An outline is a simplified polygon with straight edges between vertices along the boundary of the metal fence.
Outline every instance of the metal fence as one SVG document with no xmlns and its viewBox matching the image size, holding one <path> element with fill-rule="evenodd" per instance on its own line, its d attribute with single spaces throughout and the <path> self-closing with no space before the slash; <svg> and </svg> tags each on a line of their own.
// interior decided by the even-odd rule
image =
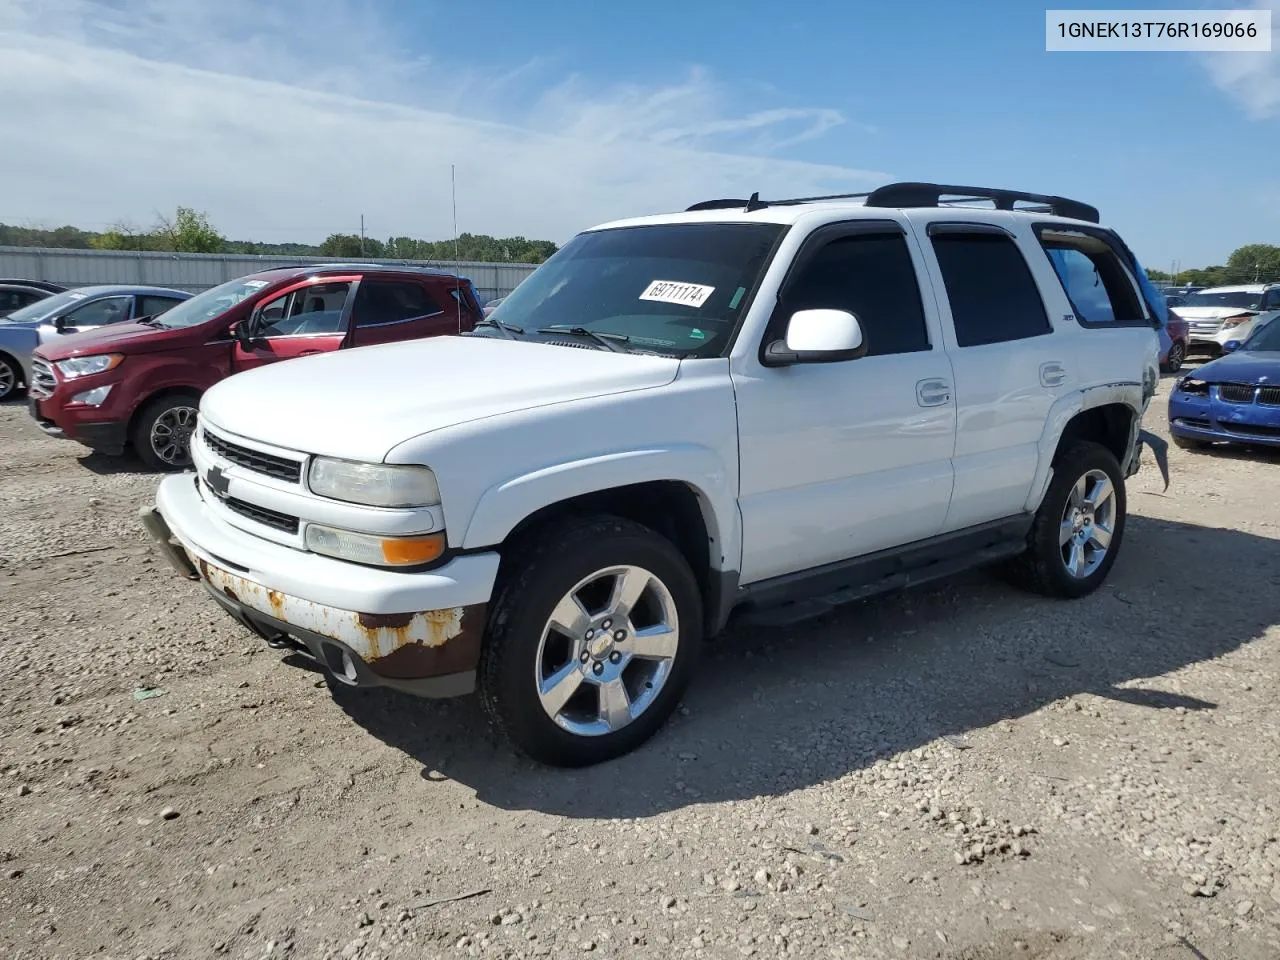
<svg viewBox="0 0 1280 960">
<path fill-rule="evenodd" d="M 235 278 L 274 267 L 298 264 L 337 262 L 352 262 L 352 258 L 174 253 L 0 246 L 0 276 L 48 281 L 70 287 L 98 284 L 147 284 L 181 289 L 195 293 Z M 460 274 L 474 283 L 483 301 L 508 295 L 536 266 L 532 264 L 396 260 L 356 257 L 359 262 L 426 267 Z"/>
</svg>

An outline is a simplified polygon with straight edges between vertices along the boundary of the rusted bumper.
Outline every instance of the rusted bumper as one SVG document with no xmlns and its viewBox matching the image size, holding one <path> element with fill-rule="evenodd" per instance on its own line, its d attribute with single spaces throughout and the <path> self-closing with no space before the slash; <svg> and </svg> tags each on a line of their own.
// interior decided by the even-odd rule
<svg viewBox="0 0 1280 960">
<path fill-rule="evenodd" d="M 172 534 L 158 510 L 143 509 L 141 519 L 165 556 L 180 573 L 199 579 L 214 599 L 237 620 L 274 646 L 293 648 L 311 657 L 340 683 L 363 687 L 384 686 L 427 697 L 452 697 L 472 692 L 486 615 L 486 604 L 398 614 L 371 614 L 329 606 L 271 589 L 223 568 L 186 549 Z"/>
</svg>

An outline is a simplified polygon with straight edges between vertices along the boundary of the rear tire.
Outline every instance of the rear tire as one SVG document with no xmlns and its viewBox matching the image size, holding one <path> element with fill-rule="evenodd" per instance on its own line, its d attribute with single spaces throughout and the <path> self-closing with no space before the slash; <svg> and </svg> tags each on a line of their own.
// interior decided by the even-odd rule
<svg viewBox="0 0 1280 960">
<path fill-rule="evenodd" d="M 182 470 L 191 464 L 190 441 L 194 433 L 198 410 L 198 399 L 192 394 L 173 394 L 157 398 L 146 405 L 139 414 L 131 430 L 130 439 L 135 452 L 148 468 L 160 471 Z"/>
<path fill-rule="evenodd" d="M 1025 552 L 1010 564 L 1009 571 L 1017 584 L 1034 592 L 1058 598 L 1079 598 L 1093 592 L 1104 582 L 1115 560 L 1123 538 L 1127 508 L 1125 484 L 1121 469 L 1112 452 L 1096 442 L 1074 442 L 1055 457 L 1053 478 L 1033 522 Z"/>
<path fill-rule="evenodd" d="M 1176 373 L 1180 370 L 1184 363 L 1186 358 L 1186 347 L 1180 341 L 1174 341 L 1169 350 L 1163 369 L 1166 373 Z"/>
<path fill-rule="evenodd" d="M 702 599 L 697 581 L 685 558 L 670 541 L 644 526 L 625 519 L 599 516 L 576 519 L 525 538 L 504 557 L 504 580 L 491 607 L 478 672 L 478 696 L 492 723 L 517 749 L 538 762 L 561 767 L 582 767 L 618 757 L 638 747 L 656 733 L 675 709 L 695 667 L 702 639 Z"/>
</svg>

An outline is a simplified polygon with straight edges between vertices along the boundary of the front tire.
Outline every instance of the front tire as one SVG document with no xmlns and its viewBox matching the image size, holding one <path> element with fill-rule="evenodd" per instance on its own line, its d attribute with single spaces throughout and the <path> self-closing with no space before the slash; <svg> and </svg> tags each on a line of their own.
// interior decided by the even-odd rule
<svg viewBox="0 0 1280 960">
<path fill-rule="evenodd" d="M 21 391 L 19 384 L 23 378 L 23 372 L 16 360 L 4 355 L 0 355 L 0 402 L 20 395 Z"/>
<path fill-rule="evenodd" d="M 601 516 L 573 520 L 525 539 L 504 558 L 507 575 L 490 612 L 478 673 L 478 690 L 482 704 L 494 725 L 516 748 L 538 762 L 561 767 L 586 766 L 624 755 L 654 735 L 675 709 L 695 667 L 702 639 L 702 602 L 698 582 L 684 557 L 670 541 L 644 526 L 625 519 Z"/>
<path fill-rule="evenodd" d="M 190 442 L 195 430 L 198 412 L 198 399 L 192 395 L 177 394 L 156 398 L 140 412 L 131 432 L 131 443 L 136 453 L 146 466 L 153 470 L 164 471 L 179 470 L 191 465 Z"/>
<path fill-rule="evenodd" d="M 1095 442 L 1077 442 L 1062 450 L 1055 460 L 1053 478 L 1033 522 L 1026 550 L 1011 564 L 1011 572 L 1018 584 L 1037 593 L 1060 598 L 1078 598 L 1093 592 L 1104 582 L 1115 560 L 1123 538 L 1127 507 L 1125 484 L 1119 464 L 1109 450 Z"/>
</svg>

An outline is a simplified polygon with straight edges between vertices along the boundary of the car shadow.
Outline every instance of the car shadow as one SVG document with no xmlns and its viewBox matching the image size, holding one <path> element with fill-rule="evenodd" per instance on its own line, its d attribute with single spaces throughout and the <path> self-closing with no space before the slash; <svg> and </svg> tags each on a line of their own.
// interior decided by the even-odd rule
<svg viewBox="0 0 1280 960">
<path fill-rule="evenodd" d="M 121 455 L 108 455 L 93 450 L 78 458 L 80 466 L 100 476 L 123 474 L 153 474 L 158 477 L 162 475 L 148 468 L 129 448 Z"/>
<path fill-rule="evenodd" d="M 1130 516 L 1123 552 L 1107 584 L 1088 599 L 1066 602 L 1028 596 L 979 570 L 948 582 L 854 605 L 792 628 L 731 631 L 707 647 L 681 711 L 647 745 L 620 759 L 582 770 L 548 769 L 516 755 L 489 732 L 475 698 L 428 702 L 395 693 L 337 691 L 334 699 L 349 716 L 376 737 L 416 760 L 426 780 L 451 779 L 474 789 L 477 799 L 504 809 L 536 810 L 572 818 L 638 818 L 694 804 L 775 796 L 844 776 L 883 758 L 947 738 L 952 741 L 1007 718 L 1019 718 L 1063 697 L 1086 693 L 1151 710 L 1213 710 L 1217 704 L 1165 681 L 1141 682 L 1237 650 L 1280 621 L 1280 570 L 1277 541 L 1243 532 Z"/>
</svg>

